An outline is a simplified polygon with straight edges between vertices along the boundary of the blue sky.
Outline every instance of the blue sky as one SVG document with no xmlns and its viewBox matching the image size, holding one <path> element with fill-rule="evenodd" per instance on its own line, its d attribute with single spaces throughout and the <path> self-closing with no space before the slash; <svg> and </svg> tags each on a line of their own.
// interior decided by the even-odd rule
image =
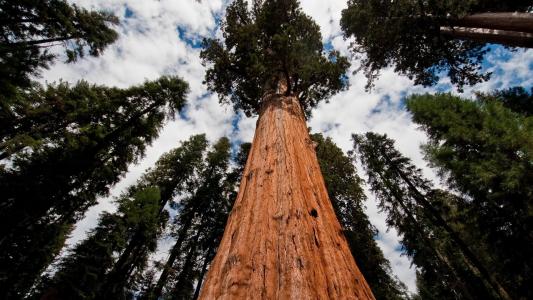
<svg viewBox="0 0 533 300">
<path fill-rule="evenodd" d="M 85 236 L 86 231 L 93 227 L 99 214 L 104 210 L 114 211 L 112 196 L 118 194 L 127 186 L 132 183 L 165 152 L 173 148 L 193 134 L 205 133 L 211 141 L 227 135 L 235 145 L 243 141 L 252 141 L 256 119 L 233 113 L 232 107 L 219 105 L 217 96 L 207 92 L 203 80 L 204 69 L 199 58 L 199 49 L 202 37 L 222 37 L 218 27 L 226 2 L 222 0 L 197 1 L 193 0 L 71 0 L 82 7 L 110 10 L 120 17 L 122 22 L 118 29 L 121 38 L 98 58 L 88 57 L 74 64 L 57 64 L 42 74 L 42 81 L 54 82 L 60 79 L 72 82 L 82 79 L 99 84 L 126 87 L 167 74 L 177 74 L 189 82 L 191 89 L 187 108 L 176 121 L 167 124 L 159 137 L 148 150 L 145 158 L 137 164 L 130 167 L 128 174 L 114 188 L 111 196 L 100 200 L 98 205 L 90 209 L 85 218 L 78 224 L 69 241 L 71 245 Z M 425 165 L 418 147 L 426 141 L 426 136 L 411 121 L 403 106 L 405 96 L 415 93 L 445 91 L 454 92 L 447 78 L 443 78 L 435 88 L 416 87 L 408 78 L 396 75 L 391 69 L 384 70 L 371 93 L 364 90 L 366 80 L 362 74 L 351 74 L 358 66 L 358 61 L 354 59 L 349 75 L 350 89 L 335 95 L 328 103 L 322 102 L 313 112 L 313 117 L 307 122 L 314 132 L 321 132 L 330 137 L 347 152 L 351 147 L 350 134 L 374 131 L 387 134 L 396 140 L 397 147 L 417 165 L 421 168 L 426 176 L 438 183 L 435 173 Z M 475 91 L 486 91 L 518 85 L 533 87 L 533 50 L 510 52 L 500 47 L 493 47 L 491 53 L 486 57 L 485 68 L 494 74 L 491 80 L 465 89 L 464 96 L 470 98 Z M 367 212 L 371 221 L 379 230 L 378 243 L 391 263 L 394 272 L 411 290 L 415 290 L 414 272 L 407 257 L 402 256 L 396 231 L 387 229 L 384 216 L 377 209 L 373 196 L 368 193 Z M 348 46 L 350 42 L 343 40 L 339 24 L 340 12 L 346 5 L 346 0 L 335 0 L 325 1 L 301 0 L 302 7 L 320 26 L 327 50 L 335 49 L 349 56 Z M 169 243 L 163 242 L 157 256 L 164 257 Z"/>
</svg>

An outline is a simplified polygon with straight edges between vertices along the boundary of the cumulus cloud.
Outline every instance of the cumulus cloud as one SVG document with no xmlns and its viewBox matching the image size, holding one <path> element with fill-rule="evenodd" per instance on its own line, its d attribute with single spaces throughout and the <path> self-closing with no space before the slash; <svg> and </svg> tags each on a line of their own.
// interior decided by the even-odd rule
<svg viewBox="0 0 533 300">
<path fill-rule="evenodd" d="M 216 95 L 208 94 L 203 81 L 204 68 L 201 63 L 197 46 L 202 37 L 220 35 L 217 25 L 228 1 L 164 0 L 77 0 L 72 2 L 87 8 L 113 11 L 121 20 L 121 24 L 117 29 L 120 34 L 119 40 L 105 51 L 101 57 L 84 59 L 75 64 L 57 64 L 42 74 L 41 80 L 51 82 L 61 79 L 72 82 L 84 79 L 92 83 L 124 87 L 155 79 L 162 75 L 179 75 L 190 83 L 191 90 L 184 118 L 168 123 L 162 131 L 159 138 L 149 147 L 145 158 L 131 167 L 121 182 L 114 187 L 110 197 L 100 199 L 99 204 L 88 211 L 84 220 L 79 222 L 67 244 L 72 245 L 84 237 L 87 231 L 95 226 L 98 215 L 104 210 L 111 211 L 115 209 L 112 198 L 138 179 L 145 170 L 153 165 L 161 154 L 173 148 L 193 134 L 206 133 L 211 141 L 226 135 L 237 141 L 251 141 L 257 119 L 234 114 L 231 107 L 219 105 Z M 427 177 L 437 182 L 434 172 L 427 167 L 419 151 L 419 146 L 426 141 L 426 136 L 411 121 L 409 115 L 402 106 L 403 99 L 409 94 L 436 91 L 415 86 L 408 78 L 399 76 L 389 69 L 384 71 L 371 92 L 365 92 L 366 78 L 361 74 L 349 74 L 350 89 L 334 96 L 330 101 L 322 103 L 313 111 L 313 117 L 307 122 L 314 132 L 321 132 L 330 137 L 345 151 L 352 150 L 351 134 L 372 131 L 386 134 L 395 139 L 399 150 L 421 168 Z M 518 51 L 513 53 L 496 47 L 487 58 L 486 68 L 495 74 L 491 80 L 466 89 L 465 95 L 471 96 L 474 91 L 487 91 L 514 85 L 533 86 L 533 80 L 530 75 L 533 68 L 533 51 Z M 410 291 L 415 291 L 415 273 L 408 258 L 401 255 L 397 231 L 387 229 L 384 215 L 379 212 L 373 197 L 368 193 L 367 210 L 370 220 L 379 230 L 378 243 L 391 263 L 393 271 L 408 287 Z M 315 1 L 311 0 L 301 0 L 302 8 L 320 25 L 324 42 L 348 56 L 349 41 L 343 39 L 339 24 L 342 9 L 346 7 L 346 0 Z M 449 86 L 446 78 L 439 83 L 440 88 Z M 357 67 L 358 62 L 354 60 L 351 72 Z"/>
</svg>

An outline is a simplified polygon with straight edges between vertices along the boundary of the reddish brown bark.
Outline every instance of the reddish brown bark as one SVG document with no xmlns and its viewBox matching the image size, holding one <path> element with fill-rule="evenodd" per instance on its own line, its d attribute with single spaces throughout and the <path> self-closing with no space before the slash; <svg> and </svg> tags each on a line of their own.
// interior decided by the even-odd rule
<svg viewBox="0 0 533 300">
<path fill-rule="evenodd" d="M 266 100 L 258 121 L 255 135 L 236 202 L 225 229 L 224 236 L 209 271 L 199 299 L 375 299 L 363 276 L 356 265 L 329 200 L 312 141 L 309 137 L 304 115 L 297 98 L 292 96 L 270 95 Z"/>
</svg>

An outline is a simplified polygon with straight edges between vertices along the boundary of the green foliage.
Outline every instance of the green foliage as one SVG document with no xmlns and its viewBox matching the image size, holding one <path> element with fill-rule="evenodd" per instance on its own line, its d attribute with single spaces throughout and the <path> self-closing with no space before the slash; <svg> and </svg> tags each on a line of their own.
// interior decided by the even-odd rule
<svg viewBox="0 0 533 300">
<path fill-rule="evenodd" d="M 4 96 L 9 97 L 16 87 L 27 87 L 30 83 L 30 76 L 38 74 L 40 68 L 47 68 L 49 64 L 55 60 L 56 55 L 47 50 L 54 45 L 61 45 L 64 49 L 70 63 L 88 54 L 94 56 L 100 55 L 105 48 L 116 40 L 118 36 L 112 26 L 118 24 L 118 18 L 107 12 L 88 11 L 64 0 L 23 0 L 17 1 L 1 0 L 0 6 L 0 103 L 9 102 Z"/>
<path fill-rule="evenodd" d="M 35 85 L 29 90 L 18 90 L 13 104 L 3 107 L 0 116 L 0 159 L 9 158 L 25 150 L 31 152 L 37 152 L 41 150 L 43 145 L 76 144 L 80 136 L 85 135 L 93 139 L 104 139 L 106 135 L 115 132 L 110 129 L 114 127 L 116 132 L 123 130 L 126 125 L 132 126 L 134 121 L 159 122 L 165 117 L 173 118 L 177 111 L 184 106 L 185 98 L 188 89 L 186 83 L 176 77 L 163 77 L 155 81 L 147 82 L 142 85 L 126 89 L 110 88 L 103 86 L 92 85 L 84 81 L 79 82 L 73 86 L 63 82 L 46 86 Z M 152 118 L 140 119 L 143 115 L 154 112 Z"/>
<path fill-rule="evenodd" d="M 117 200 L 119 207 L 116 214 L 104 214 L 101 218 L 98 226 L 87 239 L 80 243 L 61 264 L 60 269 L 51 279 L 44 279 L 40 286 L 39 291 L 33 294 L 37 298 L 44 294 L 53 293 L 60 293 L 62 299 L 99 299 L 103 293 L 107 295 L 114 292 L 117 298 L 124 297 L 128 289 L 135 289 L 142 279 L 137 276 L 144 270 L 149 254 L 155 251 L 158 239 L 169 218 L 165 207 L 178 194 L 182 192 L 187 182 L 194 174 L 202 162 L 207 143 L 205 135 L 197 135 L 184 142 L 177 148 L 163 155 L 157 162 L 154 168 L 145 173 L 137 183 L 131 186 Z"/>
<path fill-rule="evenodd" d="M 128 240 L 139 227 L 148 232 L 153 231 L 160 227 L 159 211 L 160 195 L 157 187 L 150 187 L 137 192 L 131 197 L 123 197 L 119 199 L 119 207 L 117 213 L 112 214 L 106 213 L 100 218 L 99 224 L 89 235 L 85 240 L 78 244 L 60 264 L 57 271 L 51 279 L 45 279 L 41 285 L 41 294 L 45 297 L 53 297 L 59 299 L 96 299 L 98 292 L 102 287 L 104 276 L 114 263 L 114 254 L 121 251 L 126 245 Z"/>
<path fill-rule="evenodd" d="M 327 57 L 323 49 L 321 36 L 318 25 L 303 13 L 297 0 L 276 0 L 254 1 L 251 9 L 248 8 L 248 2 L 244 0 L 235 0 L 228 6 L 222 27 L 224 40 L 210 39 L 205 40 L 201 57 L 208 68 L 205 78 L 209 90 L 217 92 L 222 103 L 232 102 L 236 109 L 242 109 L 248 116 L 259 113 L 261 106 L 261 99 L 266 93 L 276 91 L 279 81 L 287 85 L 286 94 L 298 96 L 302 106 L 307 113 L 320 101 L 326 99 L 347 86 L 345 73 L 349 65 L 347 59 L 334 50 Z"/>
<path fill-rule="evenodd" d="M 127 89 L 107 88 L 81 82 L 72 87 L 65 83 L 50 86 L 46 89 L 38 87 L 29 92 L 20 92 L 22 100 L 11 117 L 3 119 L 1 123 L 10 125 L 0 131 L 2 156 L 11 158 L 8 164 L 0 172 L 0 201 L 2 208 L 0 215 L 3 219 L 0 261 L 0 278 L 4 278 L 4 274 L 13 274 L 0 282 L 1 290 L 6 292 L 17 285 L 9 282 L 16 279 L 28 286 L 61 247 L 53 247 L 54 251 L 41 251 L 53 248 L 49 245 L 61 245 L 72 224 L 83 215 L 87 208 L 95 204 L 96 197 L 106 195 L 110 186 L 117 182 L 127 169 L 128 165 L 144 155 L 145 147 L 157 136 L 166 118 L 173 118 L 176 112 L 184 106 L 187 84 L 178 78 L 164 77 L 158 80 Z M 39 255 L 32 255 L 32 249 L 39 249 Z M 13 270 L 25 270 L 14 274 Z M 39 246 L 33 243 L 40 241 Z"/>
<path fill-rule="evenodd" d="M 156 299 L 160 297 L 167 299 L 191 299 L 199 286 L 203 278 L 205 271 L 201 264 L 208 264 L 213 258 L 222 237 L 226 221 L 236 196 L 236 187 L 240 180 L 238 173 L 242 172 L 243 166 L 241 162 L 246 161 L 248 145 L 241 146 L 241 151 L 237 156 L 236 167 L 232 172 L 230 168 L 230 144 L 228 138 L 223 138 L 213 145 L 213 149 L 209 151 L 203 164 L 198 171 L 198 175 L 188 184 L 186 197 L 182 199 L 174 206 L 177 211 L 175 221 L 174 234 L 176 241 L 164 266 L 161 274 L 156 284 L 143 297 L 150 299 Z"/>
<path fill-rule="evenodd" d="M 363 209 L 363 203 L 365 196 L 361 186 L 362 181 L 358 175 L 350 157 L 346 156 L 340 148 L 329 138 L 325 138 L 320 134 L 314 134 L 310 137 L 317 145 L 316 150 L 317 156 L 330 198 L 337 216 L 342 226 L 353 256 L 356 260 L 357 264 L 371 288 L 376 299 L 409 299 L 405 286 L 393 275 L 389 262 L 385 257 L 374 239 L 377 234 L 376 228 L 372 226 Z"/>
<path fill-rule="evenodd" d="M 474 220 L 479 231 L 483 233 L 482 241 L 494 255 L 491 264 L 503 283 L 509 288 L 514 297 L 531 298 L 531 262 L 530 255 L 533 251 L 533 239 L 531 235 L 533 231 L 533 189 L 530 183 L 533 176 L 533 119 L 530 115 L 531 107 L 531 96 L 518 89 L 480 96 L 480 101 L 473 101 L 445 94 L 412 96 L 407 102 L 407 106 L 415 121 L 428 133 L 429 141 L 423 148 L 427 159 L 438 171 L 448 184 L 471 200 L 467 211 L 469 218 Z M 524 101 L 512 102 L 516 99 L 524 99 Z"/>
<path fill-rule="evenodd" d="M 172 261 L 167 261 L 169 275 L 161 282 L 169 291 L 159 291 L 158 296 L 175 299 L 187 299 L 196 296 L 209 263 L 213 258 L 222 236 L 226 221 L 236 195 L 236 190 L 251 144 L 242 144 L 235 158 L 235 166 L 230 171 L 230 144 L 228 138 L 222 138 L 206 153 L 208 143 L 204 135 L 197 135 L 184 142 L 177 148 L 163 155 L 152 169 L 143 175 L 136 184 L 131 186 L 117 199 L 118 209 L 114 214 L 105 213 L 101 216 L 98 227 L 92 231 L 86 239 L 78 244 L 58 266 L 58 271 L 50 277 L 44 277 L 29 298 L 50 297 L 64 299 L 129 299 L 140 292 L 143 298 L 155 298 L 153 282 L 155 270 L 147 268 L 148 256 L 154 252 L 168 220 L 168 207 L 176 212 L 174 231 L 177 241 L 171 252 Z"/>
<path fill-rule="evenodd" d="M 396 228 L 401 238 L 401 243 L 406 254 L 412 258 L 413 262 L 417 267 L 417 274 L 420 296 L 424 299 L 491 299 L 495 297 L 471 268 L 471 262 L 465 259 L 465 255 L 459 248 L 454 236 L 457 231 L 464 230 L 467 223 L 461 223 L 456 211 L 463 211 L 468 202 L 447 192 L 433 189 L 431 183 L 422 177 L 421 171 L 412 164 L 409 159 L 403 156 L 395 149 L 393 141 L 386 136 L 373 133 L 368 133 L 364 135 L 354 135 L 354 147 L 368 175 L 368 183 L 372 192 L 377 196 L 379 208 L 387 214 L 387 225 Z M 437 213 L 447 224 L 442 224 L 433 212 Z M 479 247 L 476 254 L 480 260 L 483 255 Z M 454 232 L 447 230 L 445 226 L 451 227 Z M 463 238 L 468 235 L 463 233 L 459 238 Z M 474 236 L 470 235 L 474 244 Z"/>
<path fill-rule="evenodd" d="M 496 91 L 492 93 L 486 94 L 478 93 L 478 101 L 487 102 L 496 101 L 501 103 L 505 107 L 511 110 L 516 113 L 529 117 L 533 114 L 533 87 L 529 92 L 522 87 L 515 87 L 504 90 Z"/>
<path fill-rule="evenodd" d="M 361 67 L 368 79 L 368 89 L 372 86 L 381 69 L 394 66 L 395 71 L 414 79 L 415 83 L 427 86 L 436 84 L 443 72 L 447 73 L 452 83 L 461 88 L 465 85 L 471 85 L 489 78 L 490 73 L 481 73 L 481 64 L 484 56 L 488 51 L 484 43 L 460 40 L 441 34 L 440 27 L 453 25 L 453 21 L 470 14 L 478 12 L 517 11 L 527 11 L 531 4 L 529 0 L 507 1 L 488 0 L 490 1 L 472 0 L 423 1 L 413 0 L 385 1 L 379 0 L 348 0 L 348 8 L 342 12 L 341 26 L 346 37 L 353 37 L 352 50 L 357 54 L 364 54 Z"/>
</svg>

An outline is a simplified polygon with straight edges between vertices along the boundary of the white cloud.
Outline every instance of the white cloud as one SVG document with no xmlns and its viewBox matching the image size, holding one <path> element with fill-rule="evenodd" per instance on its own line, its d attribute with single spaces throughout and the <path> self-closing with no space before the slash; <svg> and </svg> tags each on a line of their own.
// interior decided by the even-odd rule
<svg viewBox="0 0 533 300">
<path fill-rule="evenodd" d="M 118 28 L 121 38 L 98 58 L 86 58 L 75 64 L 57 64 L 43 74 L 42 81 L 56 81 L 60 78 L 72 82 L 83 79 L 93 83 L 124 87 L 154 79 L 165 74 L 178 74 L 189 82 L 191 89 L 187 111 L 188 120 L 177 120 L 169 123 L 162 131 L 160 137 L 150 146 L 144 159 L 131 167 L 124 179 L 114 187 L 112 195 L 116 195 L 127 186 L 136 181 L 145 170 L 154 164 L 161 154 L 177 146 L 177 142 L 197 133 L 206 133 L 211 141 L 227 134 L 238 140 L 251 141 L 257 119 L 242 117 L 238 123 L 239 131 L 233 132 L 231 121 L 234 116 L 230 106 L 221 106 L 214 95 L 205 96 L 206 88 L 202 83 L 204 71 L 199 58 L 199 51 L 180 38 L 177 28 L 184 29 L 186 38 L 197 38 L 221 33 L 217 29 L 215 16 L 223 14 L 224 0 L 199 1 L 193 0 L 78 0 L 74 2 L 84 7 L 111 10 L 121 17 L 122 25 Z M 426 176 L 435 180 L 435 174 L 426 167 L 418 147 L 427 138 L 411 121 L 409 116 L 401 107 L 402 96 L 431 90 L 413 86 L 412 82 L 389 69 L 383 71 L 372 92 L 368 93 L 363 90 L 367 80 L 362 74 L 350 75 L 350 89 L 335 96 L 327 103 L 321 103 L 314 111 L 309 123 L 314 132 L 324 132 L 346 151 L 351 149 L 351 134 L 374 131 L 387 134 L 396 140 L 398 148 L 418 166 L 422 168 Z M 466 94 L 471 95 L 474 90 L 488 90 L 510 86 L 517 82 L 532 86 L 533 51 L 520 51 L 511 55 L 498 50 L 488 56 L 492 71 L 496 74 L 491 81 L 467 89 Z M 366 213 L 380 232 L 379 244 L 385 255 L 391 262 L 394 272 L 411 290 L 415 291 L 415 275 L 408 258 L 400 255 L 396 230 L 387 230 L 384 215 L 378 212 L 374 198 L 369 194 Z M 346 0 L 319 1 L 301 0 L 302 8 L 320 24 L 324 41 L 330 41 L 333 47 L 348 56 L 348 42 L 342 38 L 339 23 L 342 9 L 346 6 Z M 101 199 L 98 205 L 90 209 L 85 219 L 78 224 L 69 241 L 70 245 L 84 237 L 85 232 L 94 226 L 98 215 L 101 211 L 115 209 L 109 198 Z M 134 14 L 129 18 L 125 18 L 126 8 Z M 445 78 L 440 84 L 446 84 Z"/>
</svg>

